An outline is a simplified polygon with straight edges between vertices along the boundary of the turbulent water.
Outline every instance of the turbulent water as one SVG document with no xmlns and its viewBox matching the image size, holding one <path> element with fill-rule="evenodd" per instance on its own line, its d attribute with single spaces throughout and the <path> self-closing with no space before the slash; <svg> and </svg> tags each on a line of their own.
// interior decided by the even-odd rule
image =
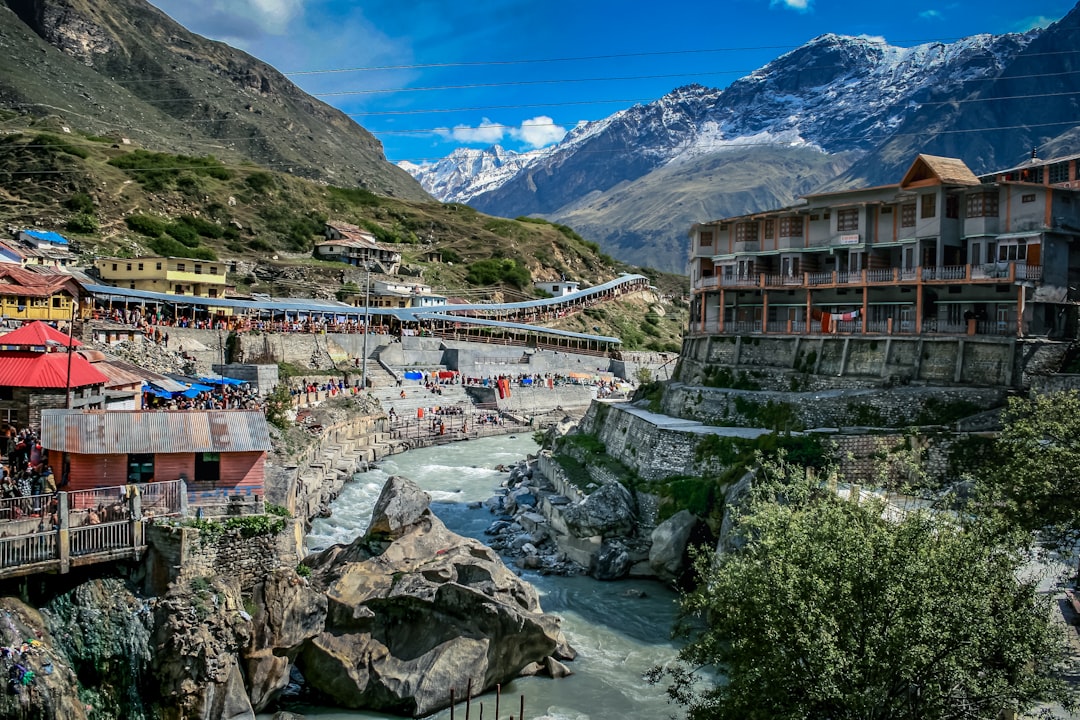
<svg viewBox="0 0 1080 720">
<path fill-rule="evenodd" d="M 661 688 L 647 686 L 640 677 L 644 669 L 674 657 L 675 647 L 668 637 L 675 611 L 675 594 L 656 582 L 638 581 L 603 583 L 584 577 L 554 577 L 528 573 L 523 576 L 538 589 L 544 611 L 561 615 L 566 635 L 580 656 L 568 665 L 576 674 L 566 679 L 522 678 L 504 687 L 499 719 L 495 719 L 492 693 L 473 701 L 471 718 L 480 718 L 480 701 L 489 720 L 506 720 L 512 714 L 518 719 L 519 697 L 524 694 L 526 720 L 654 720 L 668 717 L 672 711 Z M 484 540 L 483 531 L 493 519 L 487 509 L 468 509 L 467 503 L 488 498 L 507 474 L 492 470 L 497 464 L 513 464 L 538 448 L 530 437 L 503 436 L 417 450 L 385 459 L 378 469 L 357 475 L 335 502 L 333 517 L 316 521 L 307 539 L 309 550 L 350 541 L 366 529 L 371 511 L 386 478 L 394 474 L 412 478 L 433 497 L 433 510 L 453 532 Z M 391 717 L 384 714 L 308 707 L 297 711 L 320 720 L 353 720 Z M 442 720 L 451 716 L 448 709 L 432 717 Z M 464 718 L 465 707 L 459 705 L 455 717 Z"/>
</svg>

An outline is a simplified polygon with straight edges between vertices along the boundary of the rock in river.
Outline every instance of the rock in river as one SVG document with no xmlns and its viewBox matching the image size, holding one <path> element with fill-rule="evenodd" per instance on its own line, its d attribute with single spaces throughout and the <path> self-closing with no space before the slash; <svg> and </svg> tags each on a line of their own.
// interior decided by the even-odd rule
<svg viewBox="0 0 1080 720">
<path fill-rule="evenodd" d="M 535 590 L 509 570 L 492 550 L 477 541 L 451 533 L 429 509 L 430 498 L 410 480 L 397 476 L 389 478 L 377 503 L 368 533 L 347 546 L 336 546 L 304 561 L 313 569 L 312 581 L 325 587 L 328 601 L 325 630 L 305 645 L 299 661 L 310 684 L 342 706 L 424 716 L 449 705 L 452 687 L 460 698 L 471 680 L 474 693 L 514 679 L 530 663 L 573 659 L 574 653 L 565 642 L 558 617 L 543 613 Z"/>
</svg>

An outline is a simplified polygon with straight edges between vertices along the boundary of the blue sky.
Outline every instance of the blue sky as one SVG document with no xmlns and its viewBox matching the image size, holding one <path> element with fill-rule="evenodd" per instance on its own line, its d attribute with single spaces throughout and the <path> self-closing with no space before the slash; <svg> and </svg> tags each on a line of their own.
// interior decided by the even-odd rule
<svg viewBox="0 0 1080 720">
<path fill-rule="evenodd" d="M 150 0 L 192 31 L 243 49 L 285 73 L 303 89 L 349 114 L 382 142 L 390 161 L 435 161 L 460 146 L 483 148 L 496 143 L 518 151 L 551 144 L 580 122 L 599 119 L 637 103 L 652 101 L 676 87 L 693 83 L 720 88 L 824 32 L 882 37 L 892 45 L 904 46 L 983 33 L 1020 32 L 1058 20 L 1073 8 L 1072 0 L 963 0 L 903 3 L 842 0 L 714 0 L 531 2 L 520 0 L 472 0 L 468 3 L 420 0 Z"/>
</svg>

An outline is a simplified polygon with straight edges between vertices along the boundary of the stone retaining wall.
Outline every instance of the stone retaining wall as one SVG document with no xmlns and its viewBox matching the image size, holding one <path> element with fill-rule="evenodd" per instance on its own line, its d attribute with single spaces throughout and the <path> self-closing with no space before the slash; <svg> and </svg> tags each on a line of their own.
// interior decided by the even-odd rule
<svg viewBox="0 0 1080 720">
<path fill-rule="evenodd" d="M 181 578 L 188 579 L 200 577 L 228 577 L 237 579 L 243 593 L 248 594 L 257 582 L 279 567 L 295 567 L 303 556 L 303 522 L 288 519 L 282 532 L 245 538 L 235 531 L 226 533 L 210 541 L 196 528 L 174 526 L 167 524 L 152 524 L 145 529 L 149 549 L 146 561 L 148 590 L 156 594 L 163 594 L 169 583 Z"/>
<path fill-rule="evenodd" d="M 1026 388 L 1033 374 L 1057 371 L 1069 343 L 1039 339 L 1022 339 L 975 336 L 957 337 L 912 336 L 875 338 L 860 336 L 705 336 L 685 338 L 677 379 L 688 384 L 705 384 L 710 368 L 717 367 L 772 370 L 764 376 L 774 379 L 771 389 L 785 389 L 792 377 L 819 376 L 830 378 L 857 378 L 865 385 L 923 383 L 939 385 L 956 384 Z M 786 384 L 775 380 L 788 375 Z"/>
<path fill-rule="evenodd" d="M 908 386 L 885 389 L 853 389 L 812 392 L 786 392 L 739 390 L 694 386 L 675 383 L 666 386 L 660 410 L 667 415 L 711 423 L 759 428 L 764 419 L 785 414 L 795 429 L 866 425 L 878 427 L 903 427 L 915 424 L 944 424 L 958 419 L 946 416 L 950 410 L 959 411 L 968 408 L 968 414 L 1004 406 L 1008 390 L 1003 387 L 928 387 Z"/>
</svg>

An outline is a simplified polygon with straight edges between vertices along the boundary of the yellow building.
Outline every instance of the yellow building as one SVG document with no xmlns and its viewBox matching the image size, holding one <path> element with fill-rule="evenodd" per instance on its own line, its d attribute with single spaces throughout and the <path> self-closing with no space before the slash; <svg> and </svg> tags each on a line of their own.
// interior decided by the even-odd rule
<svg viewBox="0 0 1080 720">
<path fill-rule="evenodd" d="M 118 287 L 170 294 L 214 298 L 223 298 L 226 285 L 226 266 L 224 262 L 171 257 L 140 257 L 136 258 L 100 258 L 95 261 L 95 267 L 102 279 Z"/>
<path fill-rule="evenodd" d="M 63 274 L 41 274 L 12 265 L 0 267 L 0 315 L 1 319 L 40 320 L 55 322 L 71 321 L 73 310 L 72 305 L 73 299 L 84 294 L 80 285 L 72 276 Z M 83 308 L 82 317 L 87 316 L 87 309 Z"/>
</svg>

